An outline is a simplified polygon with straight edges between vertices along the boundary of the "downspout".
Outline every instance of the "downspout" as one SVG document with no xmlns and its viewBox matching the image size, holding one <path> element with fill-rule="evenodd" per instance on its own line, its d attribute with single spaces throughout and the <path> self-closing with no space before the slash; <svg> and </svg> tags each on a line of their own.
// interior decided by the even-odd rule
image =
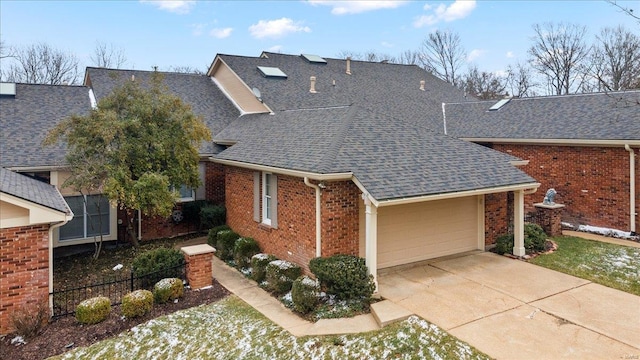
<svg viewBox="0 0 640 360">
<path fill-rule="evenodd" d="M 322 254 L 321 249 L 321 190 L 319 186 L 314 184 L 310 183 L 308 177 L 304 177 L 304 182 L 306 186 L 311 187 L 315 189 L 316 199 L 316 257 L 321 257 Z"/>
<path fill-rule="evenodd" d="M 50 226 L 48 235 L 49 237 L 48 243 L 49 271 L 48 282 L 49 286 L 49 292 L 48 301 L 49 311 L 50 315 L 53 315 L 53 290 L 54 292 L 53 283 L 53 235 L 54 229 L 58 228 L 68 223 L 73 217 L 73 212 L 69 215 L 65 215 L 65 219 L 61 222 Z"/>
<path fill-rule="evenodd" d="M 138 241 L 141 241 L 142 239 L 141 231 L 142 229 L 141 214 L 141 210 L 138 210 Z"/>
<path fill-rule="evenodd" d="M 636 194 L 635 193 L 635 154 L 634 150 L 628 144 L 624 144 L 625 150 L 629 152 L 629 161 L 630 171 L 629 169 L 630 177 L 630 231 L 632 236 L 636 234 L 636 221 L 635 198 Z"/>
</svg>

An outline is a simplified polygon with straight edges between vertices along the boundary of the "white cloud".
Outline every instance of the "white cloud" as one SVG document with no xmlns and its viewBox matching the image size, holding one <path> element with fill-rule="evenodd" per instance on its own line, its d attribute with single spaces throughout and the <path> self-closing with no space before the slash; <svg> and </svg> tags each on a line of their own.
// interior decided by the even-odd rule
<svg viewBox="0 0 640 360">
<path fill-rule="evenodd" d="M 381 45 L 384 47 L 391 48 L 395 46 L 391 43 L 384 41 L 380 43 L 382 44 Z"/>
<path fill-rule="evenodd" d="M 226 38 L 230 36 L 233 30 L 233 28 L 229 27 L 225 28 L 215 28 L 211 30 L 209 34 L 213 37 L 220 39 Z"/>
<path fill-rule="evenodd" d="M 408 2 L 406 1 L 365 1 L 360 0 L 346 1 L 316 0 L 309 0 L 308 3 L 315 6 L 317 5 L 332 6 L 331 14 L 338 15 L 355 14 L 382 9 L 392 9 L 397 8 Z"/>
<path fill-rule="evenodd" d="M 301 32 L 311 32 L 310 28 L 302 25 L 302 22 L 293 21 L 291 18 L 283 18 L 275 20 L 261 20 L 256 24 L 254 24 L 249 27 L 249 31 L 253 37 L 260 39 L 261 38 L 278 38 L 292 33 Z"/>
<path fill-rule="evenodd" d="M 495 75 L 499 77 L 506 78 L 508 76 L 508 72 L 505 70 L 496 70 L 494 73 Z"/>
<path fill-rule="evenodd" d="M 413 25 L 418 28 L 428 25 L 434 25 L 442 21 L 449 22 L 461 19 L 467 17 L 476 7 L 476 0 L 457 0 L 447 7 L 445 4 L 440 4 L 433 10 L 433 14 L 419 16 L 414 22 Z M 424 10 L 428 11 L 432 9 L 431 5 L 428 8 L 425 4 Z"/>
<path fill-rule="evenodd" d="M 467 57 L 467 62 L 472 62 L 476 59 L 482 56 L 486 51 L 481 49 L 472 49 L 474 50 L 470 51 Z"/>
<path fill-rule="evenodd" d="M 269 52 L 278 53 L 282 52 L 283 46 L 281 45 L 276 45 L 272 46 L 267 49 Z"/>
<path fill-rule="evenodd" d="M 513 52 L 512 51 L 508 51 L 506 54 L 506 57 L 509 58 L 514 58 L 515 56 Z"/>
<path fill-rule="evenodd" d="M 184 14 L 189 13 L 191 9 L 195 4 L 196 0 L 140 0 L 141 3 L 145 3 L 153 5 L 160 9 L 175 13 Z"/>
</svg>

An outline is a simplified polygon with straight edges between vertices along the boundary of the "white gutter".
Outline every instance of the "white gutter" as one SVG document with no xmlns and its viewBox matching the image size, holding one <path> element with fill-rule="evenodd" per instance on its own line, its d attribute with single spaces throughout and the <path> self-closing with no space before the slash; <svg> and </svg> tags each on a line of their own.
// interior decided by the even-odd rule
<svg viewBox="0 0 640 360">
<path fill-rule="evenodd" d="M 61 222 L 54 224 L 49 227 L 48 252 L 49 263 L 48 270 L 49 274 L 48 279 L 48 292 L 49 290 L 48 302 L 50 315 L 53 315 L 53 297 L 52 295 L 54 290 L 53 273 L 53 235 L 54 229 L 58 228 L 68 223 L 74 216 L 73 212 L 69 209 L 70 214 L 65 214 L 65 219 Z"/>
<path fill-rule="evenodd" d="M 578 139 L 524 139 L 502 138 L 484 138 L 466 137 L 462 136 L 457 138 L 471 142 L 488 142 L 499 143 L 518 144 L 523 143 L 528 144 L 551 145 L 594 146 L 619 146 L 621 147 L 625 145 L 634 146 L 640 146 L 640 140 L 600 140 Z"/>
<path fill-rule="evenodd" d="M 447 135 L 447 129 L 446 118 L 446 114 L 445 107 L 446 103 L 443 102 L 442 105 L 443 120 L 444 134 Z"/>
<path fill-rule="evenodd" d="M 539 183 L 527 183 L 529 184 L 524 184 L 480 189 L 440 194 L 429 195 L 407 198 L 396 199 L 377 201 L 372 201 L 376 207 L 407 204 L 428 201 L 464 197 L 510 191 L 525 190 L 526 193 L 533 192 L 533 190 L 538 188 L 541 184 Z M 368 198 L 371 198 L 370 194 Z"/>
<path fill-rule="evenodd" d="M 308 177 L 304 177 L 304 184 L 309 187 L 315 188 L 316 202 L 316 257 L 321 257 L 322 253 L 321 244 L 321 188 L 317 185 L 310 183 Z"/>
<path fill-rule="evenodd" d="M 252 164 L 230 160 L 219 159 L 211 157 L 208 159 L 212 162 L 232 166 L 260 171 L 269 172 L 303 178 L 307 177 L 314 180 L 323 181 L 351 180 L 353 176 L 352 172 L 322 174 L 303 171 L 286 169 L 264 165 Z"/>
<path fill-rule="evenodd" d="M 630 171 L 629 169 L 630 177 L 630 232 L 635 234 L 636 230 L 636 223 L 635 200 L 635 154 L 634 150 L 628 145 L 630 144 L 625 144 L 625 148 L 629 153 L 629 161 Z"/>
</svg>

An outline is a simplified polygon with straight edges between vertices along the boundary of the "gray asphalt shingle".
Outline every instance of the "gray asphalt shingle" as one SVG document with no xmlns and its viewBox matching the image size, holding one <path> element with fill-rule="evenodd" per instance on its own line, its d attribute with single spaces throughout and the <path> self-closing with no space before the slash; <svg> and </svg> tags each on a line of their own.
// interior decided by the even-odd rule
<svg viewBox="0 0 640 360">
<path fill-rule="evenodd" d="M 0 168 L 0 191 L 7 194 L 68 214 L 72 213 L 71 212 L 62 196 L 54 186 L 2 168 Z"/>
<path fill-rule="evenodd" d="M 542 139 L 625 140 L 640 140 L 640 90 L 633 91 L 524 98 L 515 98 L 497 111 L 488 110 L 497 101 L 484 101 L 468 103 L 446 103 L 446 117 L 448 134 L 462 138 Z"/>
<path fill-rule="evenodd" d="M 63 143 L 43 148 L 41 144 L 43 139 L 50 130 L 63 119 L 74 114 L 83 115 L 88 113 L 91 108 L 88 87 L 80 86 L 21 84 L 16 84 L 16 96 L 0 96 L 0 166 L 7 167 L 31 167 L 64 165 L 65 161 L 66 147 Z"/>
</svg>

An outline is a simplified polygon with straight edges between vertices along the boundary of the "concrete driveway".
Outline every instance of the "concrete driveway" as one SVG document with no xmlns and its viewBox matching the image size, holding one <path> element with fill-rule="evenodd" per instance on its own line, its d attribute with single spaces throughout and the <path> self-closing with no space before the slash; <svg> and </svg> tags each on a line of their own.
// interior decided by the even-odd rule
<svg viewBox="0 0 640 360">
<path fill-rule="evenodd" d="M 592 359 L 640 359 L 640 297 L 592 283 L 588 281 L 520 261 L 484 252 L 477 252 L 463 256 L 437 259 L 416 265 L 381 270 L 379 274 L 379 291 L 382 296 L 446 330 L 453 335 L 497 359 L 548 359 L 569 358 Z"/>
</svg>

